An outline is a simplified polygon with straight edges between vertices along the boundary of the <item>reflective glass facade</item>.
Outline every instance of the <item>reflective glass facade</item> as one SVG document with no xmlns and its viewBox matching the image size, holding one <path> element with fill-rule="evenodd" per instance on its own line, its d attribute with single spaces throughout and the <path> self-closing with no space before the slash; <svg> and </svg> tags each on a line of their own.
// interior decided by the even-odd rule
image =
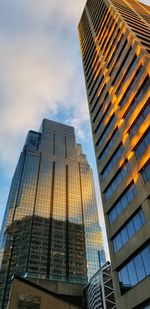
<svg viewBox="0 0 150 309">
<path fill-rule="evenodd" d="M 148 245 L 143 249 L 128 262 L 118 273 L 121 290 L 122 294 L 127 292 L 130 289 L 141 281 L 145 278 L 150 275 L 150 262 L 149 264 L 150 258 L 150 246 Z"/>
<path fill-rule="evenodd" d="M 117 234 L 113 239 L 113 244 L 115 252 L 117 252 L 132 238 L 141 227 L 145 224 L 145 220 L 144 215 L 142 210 L 141 210 L 137 212 L 130 221 L 125 224 L 125 225 Z"/>
<path fill-rule="evenodd" d="M 2 231 L 1 246 L 3 253 L 0 276 L 0 301 L 2 308 L 5 308 L 8 298 L 11 277 L 14 273 L 21 276 L 29 278 L 37 278 L 40 280 L 55 280 L 80 283 L 85 283 L 95 272 L 99 267 L 99 259 L 98 252 L 102 247 L 102 237 L 101 230 L 98 223 L 98 218 L 92 172 L 80 145 L 76 143 L 74 129 L 71 127 L 44 119 L 39 133 L 32 131 L 29 132 L 13 178 L 7 205 Z"/>
<path fill-rule="evenodd" d="M 87 0 L 78 28 L 85 80 L 91 124 L 93 136 L 104 213 L 109 246 L 116 301 L 116 306 L 120 309 L 138 308 L 139 305 L 148 301 L 149 297 L 150 275 L 145 276 L 142 281 L 138 280 L 136 285 L 131 285 L 130 291 L 122 295 L 122 287 L 118 277 L 118 272 L 134 256 L 135 252 L 141 251 L 145 243 L 149 240 L 150 221 L 150 110 L 150 7 L 136 0 Z M 138 229 L 134 224 L 136 220 L 129 222 L 141 207 L 145 220 L 141 222 Z"/>
</svg>

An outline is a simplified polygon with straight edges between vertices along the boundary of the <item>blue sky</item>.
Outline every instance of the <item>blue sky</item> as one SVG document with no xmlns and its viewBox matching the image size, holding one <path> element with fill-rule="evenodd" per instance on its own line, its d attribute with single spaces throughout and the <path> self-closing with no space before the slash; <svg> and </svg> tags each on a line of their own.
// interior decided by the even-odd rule
<svg viewBox="0 0 150 309">
<path fill-rule="evenodd" d="M 0 0 L 0 105 L 1 109 L 0 118 L 1 127 L 0 160 L 0 225 L 1 225 L 12 176 L 28 130 L 30 129 L 39 130 L 40 125 L 43 118 L 47 118 L 72 125 L 76 128 L 77 141 L 81 143 L 90 163 L 93 167 L 100 218 L 101 225 L 104 231 L 104 222 L 102 218 L 102 212 L 93 147 L 89 122 L 89 117 L 81 59 L 77 29 L 78 23 L 85 4 L 85 0 L 20 0 Z M 144 2 L 149 4 L 149 0 Z"/>
</svg>

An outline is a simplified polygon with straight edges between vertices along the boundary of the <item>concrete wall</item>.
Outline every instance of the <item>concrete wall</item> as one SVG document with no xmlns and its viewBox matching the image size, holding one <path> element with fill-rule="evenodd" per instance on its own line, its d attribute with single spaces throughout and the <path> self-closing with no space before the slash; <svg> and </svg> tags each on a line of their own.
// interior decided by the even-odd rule
<svg viewBox="0 0 150 309">
<path fill-rule="evenodd" d="M 83 307 L 81 306 L 77 306 L 70 303 L 72 302 L 68 302 L 61 299 L 56 296 L 54 296 L 50 294 L 44 292 L 39 289 L 32 286 L 15 278 L 12 283 L 11 293 L 10 296 L 10 300 L 8 305 L 8 309 L 11 309 L 18 308 L 18 305 L 19 295 L 24 295 L 40 297 L 40 309 L 65 309 L 78 309 Z"/>
</svg>

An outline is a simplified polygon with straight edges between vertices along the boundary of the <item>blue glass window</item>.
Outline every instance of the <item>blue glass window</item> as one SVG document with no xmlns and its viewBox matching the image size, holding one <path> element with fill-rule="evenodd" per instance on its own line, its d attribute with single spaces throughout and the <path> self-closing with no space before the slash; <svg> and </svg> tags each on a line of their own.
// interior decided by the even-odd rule
<svg viewBox="0 0 150 309">
<path fill-rule="evenodd" d="M 115 238 L 115 240 L 116 252 L 119 251 L 122 246 L 122 241 L 121 236 L 119 233 Z"/>
<path fill-rule="evenodd" d="M 147 275 L 150 275 L 150 265 L 149 254 L 150 248 L 148 247 L 144 249 L 141 254 L 142 255 L 142 259 L 144 264 L 145 270 Z"/>
<path fill-rule="evenodd" d="M 143 263 L 141 254 L 137 255 L 134 259 L 135 264 L 135 268 L 137 272 L 137 277 L 139 282 L 140 281 L 144 279 L 145 276 L 146 278 L 145 268 L 144 270 L 144 265 Z"/>
<path fill-rule="evenodd" d="M 105 128 L 104 131 L 98 140 L 97 145 L 97 146 L 99 149 L 106 138 L 108 133 L 115 123 L 115 116 L 113 115 L 109 121 L 109 122 Z"/>
<path fill-rule="evenodd" d="M 136 120 L 136 121 L 132 127 L 130 128 L 129 133 L 130 138 L 132 138 L 137 132 L 141 125 L 144 121 L 148 115 L 149 113 L 150 115 L 150 104 L 146 105 L 145 105 L 144 109 L 142 111 Z"/>
<path fill-rule="evenodd" d="M 127 199 L 129 204 L 133 199 L 133 193 L 130 189 L 127 195 Z"/>
<path fill-rule="evenodd" d="M 116 205 L 116 209 L 117 217 L 122 213 L 122 207 L 121 203 L 118 203 L 118 205 Z"/>
<path fill-rule="evenodd" d="M 118 215 L 117 216 L 116 208 L 114 208 L 109 215 L 109 218 L 111 222 L 115 221 L 117 219 Z"/>
<path fill-rule="evenodd" d="M 104 122 L 110 111 L 111 105 L 111 104 L 110 102 L 102 118 L 95 131 L 96 135 L 102 128 L 103 126 L 104 128 Z"/>
<path fill-rule="evenodd" d="M 134 111 L 135 109 L 138 105 L 141 99 L 147 90 L 149 86 L 150 82 L 150 79 L 148 75 L 143 82 L 141 86 L 137 92 L 126 112 L 124 117 L 126 122 L 128 120 Z M 122 106 L 126 103 L 127 99 L 130 95 L 132 90 L 134 90 L 137 83 L 137 82 L 138 81 L 133 79 L 133 83 L 131 88 L 131 86 L 129 86 L 130 90 L 130 92 L 128 88 L 126 91 L 120 102 L 121 107 Z M 144 70 L 142 70 L 140 71 L 139 72 L 139 76 L 140 78 Z"/>
<path fill-rule="evenodd" d="M 128 224 L 127 228 L 128 230 L 129 239 L 132 238 L 132 237 L 135 233 L 136 232 L 133 224 L 133 221 L 130 221 Z"/>
<path fill-rule="evenodd" d="M 120 82 L 118 86 L 117 85 L 116 94 L 117 95 L 119 96 L 127 80 L 128 80 L 131 73 L 130 72 L 133 67 L 134 70 L 134 68 L 137 63 L 138 62 L 137 57 L 135 54 L 131 62 L 130 63 L 130 64 L 125 73 L 126 74 L 120 74 L 122 75 L 118 77 L 120 78 L 118 78 Z M 134 76 L 134 80 L 135 79 L 142 68 L 142 64 L 139 69 L 138 67 L 138 69 L 136 75 Z M 131 59 L 132 49 L 131 48 L 128 55 L 129 57 L 130 58 L 126 57 L 128 58 L 125 60 L 128 62 L 127 59 L 129 59 Z M 121 71 L 119 67 L 119 69 L 119 74 Z M 126 63 L 125 66 L 126 68 Z M 122 66 L 124 67 L 124 65 Z M 124 68 L 123 69 L 124 72 Z"/>
<path fill-rule="evenodd" d="M 129 277 L 128 271 L 127 267 L 124 267 L 119 273 L 119 281 L 121 289 L 122 290 L 125 292 L 129 290 L 131 287 Z"/>
<path fill-rule="evenodd" d="M 145 278 L 150 275 L 150 262 L 149 264 L 150 258 L 150 246 L 148 245 L 146 245 L 146 247 L 140 251 L 140 252 L 130 259 L 130 260 L 123 268 L 122 267 L 118 273 L 119 280 L 121 292 L 122 294 L 127 292 L 130 289 L 141 281 Z"/>
<path fill-rule="evenodd" d="M 113 179 L 110 184 L 107 188 L 104 193 L 106 198 L 106 200 L 108 200 L 117 188 L 127 174 L 129 170 L 130 166 L 129 168 L 129 163 L 127 162 L 125 162 L 123 166 L 121 168 L 117 174 Z"/>
<path fill-rule="evenodd" d="M 130 283 L 131 287 L 132 287 L 138 283 L 137 275 L 136 272 L 135 268 L 134 261 L 130 261 L 132 262 L 129 262 L 127 267 L 128 269 Z"/>
<path fill-rule="evenodd" d="M 119 134 L 118 129 L 119 128 L 116 128 L 113 133 L 109 140 L 104 149 L 98 158 L 99 161 L 101 162 L 105 159 L 113 145 L 114 145 L 115 141 Z"/>
<path fill-rule="evenodd" d="M 145 183 L 149 181 L 150 181 L 150 162 L 142 171 L 141 173 Z"/>
<path fill-rule="evenodd" d="M 120 234 L 121 232 L 122 245 L 124 245 L 128 242 L 129 238 L 128 236 L 127 227 L 125 227 L 121 230 Z"/>
<path fill-rule="evenodd" d="M 115 252 L 119 251 L 136 233 L 144 224 L 145 222 L 144 214 L 142 209 L 140 209 L 137 214 L 133 216 L 128 222 L 113 239 L 113 243 Z"/>
<path fill-rule="evenodd" d="M 109 213 L 109 219 L 111 225 L 117 218 L 119 216 L 120 210 L 121 208 L 121 214 L 124 210 L 134 198 L 137 192 L 136 187 L 134 184 L 132 185 L 127 189 L 126 190 L 118 201 L 114 204 L 112 209 Z"/>
<path fill-rule="evenodd" d="M 143 152 L 147 149 L 148 145 L 150 145 L 150 131 L 148 131 L 142 139 L 138 145 L 135 150 L 136 157 L 139 158 L 142 156 Z"/>
<path fill-rule="evenodd" d="M 140 211 L 139 215 L 140 215 L 142 223 L 144 224 L 145 223 L 145 219 L 144 216 L 143 211 Z"/>
<path fill-rule="evenodd" d="M 122 208 L 124 209 L 128 206 L 129 202 L 128 197 L 127 199 L 128 194 L 125 194 L 121 199 Z"/>
<path fill-rule="evenodd" d="M 134 216 L 136 217 L 133 217 L 133 222 L 136 233 L 140 228 L 141 226 L 142 223 L 143 225 L 143 221 L 141 216 L 140 213 L 142 213 L 143 217 L 144 220 L 144 216 L 143 211 L 141 211 L 139 212 Z"/>
</svg>

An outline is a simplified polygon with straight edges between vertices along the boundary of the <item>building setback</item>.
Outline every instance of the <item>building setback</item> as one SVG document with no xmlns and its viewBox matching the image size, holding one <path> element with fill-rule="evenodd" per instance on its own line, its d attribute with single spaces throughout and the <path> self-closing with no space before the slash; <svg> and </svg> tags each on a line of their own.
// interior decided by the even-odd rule
<svg viewBox="0 0 150 309">
<path fill-rule="evenodd" d="M 76 143 L 74 129 L 75 128 L 45 119 L 43 120 L 40 132 L 29 131 L 28 135 L 13 178 L 9 196 L 2 230 L 1 243 L 1 252 L 2 258 L 0 276 L 0 300 L 1 308 L 5 308 L 8 300 L 11 279 L 14 274 L 24 278 L 37 280 L 40 285 L 44 285 L 45 280 L 52 280 L 85 284 L 90 277 L 99 269 L 99 257 L 98 253 L 102 246 L 102 236 L 98 221 L 97 208 L 93 181 L 92 172 L 80 145 Z"/>
<path fill-rule="evenodd" d="M 111 259 L 113 281 L 117 309 L 146 308 L 150 303 L 150 199 L 150 127 L 150 7 L 135 0 L 87 0 L 79 25 L 79 32 L 81 49 L 89 108 L 100 184 L 104 212 Z"/>
<path fill-rule="evenodd" d="M 30 280 L 25 279 L 21 277 L 15 276 L 12 281 L 10 296 L 8 307 L 10 309 L 18 308 L 25 309 L 29 308 L 36 309 L 46 309 L 50 308 L 55 309 L 79 309 L 83 308 L 82 303 L 82 290 L 79 284 L 53 281 L 49 281 L 49 286 L 43 287 Z"/>
</svg>

